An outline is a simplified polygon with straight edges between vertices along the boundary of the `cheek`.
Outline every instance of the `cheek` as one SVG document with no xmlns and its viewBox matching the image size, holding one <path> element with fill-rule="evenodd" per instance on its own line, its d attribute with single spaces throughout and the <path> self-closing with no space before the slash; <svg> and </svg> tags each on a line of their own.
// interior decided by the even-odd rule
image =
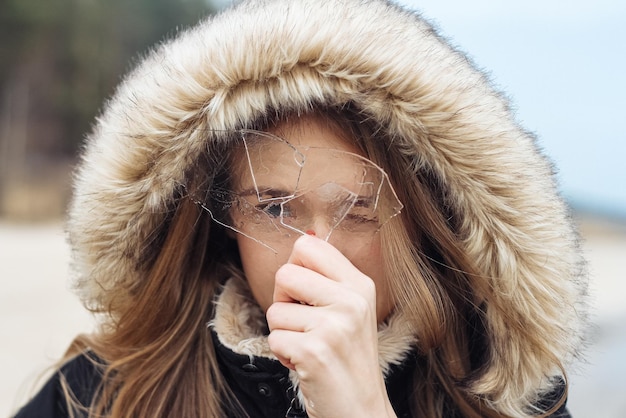
<svg viewBox="0 0 626 418">
<path fill-rule="evenodd" d="M 237 240 L 242 265 L 245 276 L 248 282 L 253 296 L 261 308 L 266 311 L 273 302 L 274 280 L 275 274 L 279 267 L 287 261 L 289 253 L 283 254 L 286 251 L 279 251 L 277 254 L 262 245 L 248 238 L 238 235 Z"/>
<path fill-rule="evenodd" d="M 376 286 L 376 294 L 377 314 L 378 322 L 382 322 L 389 314 L 394 307 L 394 303 L 385 273 L 383 259 L 383 253 L 379 237 L 378 237 L 367 244 L 353 250 L 348 254 L 344 253 L 359 270 L 373 280 Z"/>
<path fill-rule="evenodd" d="M 375 282 L 378 288 L 380 284 L 384 284 L 385 282 L 380 239 L 377 234 L 374 238 L 360 241 L 349 237 L 341 240 L 342 242 L 333 243 L 331 238 L 331 244 L 334 244 L 351 262 L 356 268 L 369 277 Z"/>
<path fill-rule="evenodd" d="M 369 250 L 363 258 L 364 267 L 362 272 L 369 276 L 376 284 L 377 296 L 379 296 L 384 292 L 386 295 L 387 282 L 383 264 L 383 258 L 380 244 L 378 240 L 375 244 L 371 246 Z"/>
</svg>

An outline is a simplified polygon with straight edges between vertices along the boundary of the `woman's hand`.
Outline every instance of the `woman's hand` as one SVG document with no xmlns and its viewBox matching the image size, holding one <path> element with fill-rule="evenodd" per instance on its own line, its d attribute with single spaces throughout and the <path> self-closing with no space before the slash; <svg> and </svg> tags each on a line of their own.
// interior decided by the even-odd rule
<svg viewBox="0 0 626 418">
<path fill-rule="evenodd" d="M 390 417 L 395 416 L 387 396 L 383 377 L 378 362 L 376 303 L 375 285 L 371 279 L 362 273 L 332 245 L 318 238 L 303 236 L 297 240 L 287 263 L 277 271 L 275 279 L 274 302 L 267 311 L 267 320 L 270 328 L 269 345 L 282 364 L 297 372 L 309 417 L 313 418 L 348 417 Z"/>
</svg>

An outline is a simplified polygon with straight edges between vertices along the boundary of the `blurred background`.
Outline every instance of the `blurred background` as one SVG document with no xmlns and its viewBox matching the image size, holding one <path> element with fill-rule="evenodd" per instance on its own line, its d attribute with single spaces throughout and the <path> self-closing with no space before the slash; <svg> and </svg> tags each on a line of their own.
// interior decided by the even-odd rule
<svg viewBox="0 0 626 418">
<path fill-rule="evenodd" d="M 63 219 L 70 194 L 71 172 L 85 136 L 104 101 L 135 61 L 151 46 L 230 3 L 225 0 L 0 0 L 0 280 L 0 416 L 6 416 L 31 395 L 40 375 L 59 358 L 75 334 L 91 330 L 91 319 L 67 288 L 69 253 L 63 232 Z M 534 0 L 513 3 L 484 0 L 403 0 L 402 5 L 422 12 L 453 45 L 468 53 L 478 67 L 486 69 L 496 85 L 511 97 L 521 124 L 537 134 L 540 146 L 556 165 L 562 193 L 571 205 L 575 221 L 579 224 L 590 271 L 593 308 L 587 362 L 576 365 L 571 375 L 570 409 L 575 417 L 626 417 L 626 277 L 621 264 L 626 255 L 626 127 L 623 116 L 626 108 L 626 2 L 615 0 L 582 1 Z"/>
</svg>

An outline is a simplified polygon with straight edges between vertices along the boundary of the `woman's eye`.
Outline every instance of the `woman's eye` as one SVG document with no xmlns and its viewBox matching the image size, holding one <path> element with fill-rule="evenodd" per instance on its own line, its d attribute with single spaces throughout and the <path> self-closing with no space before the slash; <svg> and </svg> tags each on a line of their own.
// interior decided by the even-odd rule
<svg viewBox="0 0 626 418">
<path fill-rule="evenodd" d="M 260 204 L 256 206 L 257 209 L 262 211 L 267 214 L 271 217 L 276 218 L 280 217 L 281 213 L 281 208 L 280 204 L 274 203 L 269 203 L 267 204 Z"/>
<path fill-rule="evenodd" d="M 376 229 L 378 226 L 379 220 L 376 212 L 370 210 L 365 206 L 358 206 L 354 205 L 346 215 L 341 223 L 343 224 L 342 229 L 357 231 L 362 231 Z"/>
<path fill-rule="evenodd" d="M 378 223 L 378 218 L 375 216 L 368 214 L 369 215 L 359 214 L 348 214 L 345 219 L 349 221 L 350 222 L 357 224 L 365 224 Z"/>
<path fill-rule="evenodd" d="M 278 202 L 270 202 L 272 203 L 260 204 L 256 206 L 257 209 L 262 211 L 268 215 L 273 218 L 278 218 L 282 217 L 285 218 L 294 216 L 292 212 L 287 204 Z"/>
</svg>

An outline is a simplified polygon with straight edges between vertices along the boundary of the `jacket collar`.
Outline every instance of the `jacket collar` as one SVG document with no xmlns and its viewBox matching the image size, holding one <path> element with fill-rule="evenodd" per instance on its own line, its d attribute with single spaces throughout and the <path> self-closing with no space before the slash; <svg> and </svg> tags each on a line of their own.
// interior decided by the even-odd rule
<svg viewBox="0 0 626 418">
<path fill-rule="evenodd" d="M 215 318 L 208 324 L 217 334 L 221 343 L 235 353 L 246 355 L 250 357 L 262 357 L 277 360 L 269 348 L 267 340 L 268 330 L 264 314 L 252 296 L 246 281 L 240 278 L 232 278 L 226 282 L 216 302 Z M 415 344 L 415 338 L 407 321 L 398 313 L 393 313 L 388 319 L 379 326 L 378 338 L 379 348 L 379 364 L 383 373 L 387 374 L 391 366 L 400 364 L 412 350 Z"/>
<path fill-rule="evenodd" d="M 233 277 L 226 282 L 216 302 L 215 316 L 209 324 L 216 340 L 218 353 L 222 362 L 226 362 L 238 368 L 244 367 L 245 363 L 251 364 L 267 373 L 275 374 L 279 372 L 280 363 L 270 349 L 267 341 L 268 329 L 263 312 L 252 296 L 246 281 L 241 278 Z M 398 313 L 393 313 L 386 321 L 379 326 L 378 338 L 379 352 L 379 365 L 386 379 L 392 374 L 396 375 L 400 367 L 413 351 L 415 339 L 408 322 Z M 289 371 L 289 377 L 292 388 L 296 388 L 295 392 L 302 405 L 304 400 L 298 388 L 298 377 L 294 371 Z"/>
</svg>

